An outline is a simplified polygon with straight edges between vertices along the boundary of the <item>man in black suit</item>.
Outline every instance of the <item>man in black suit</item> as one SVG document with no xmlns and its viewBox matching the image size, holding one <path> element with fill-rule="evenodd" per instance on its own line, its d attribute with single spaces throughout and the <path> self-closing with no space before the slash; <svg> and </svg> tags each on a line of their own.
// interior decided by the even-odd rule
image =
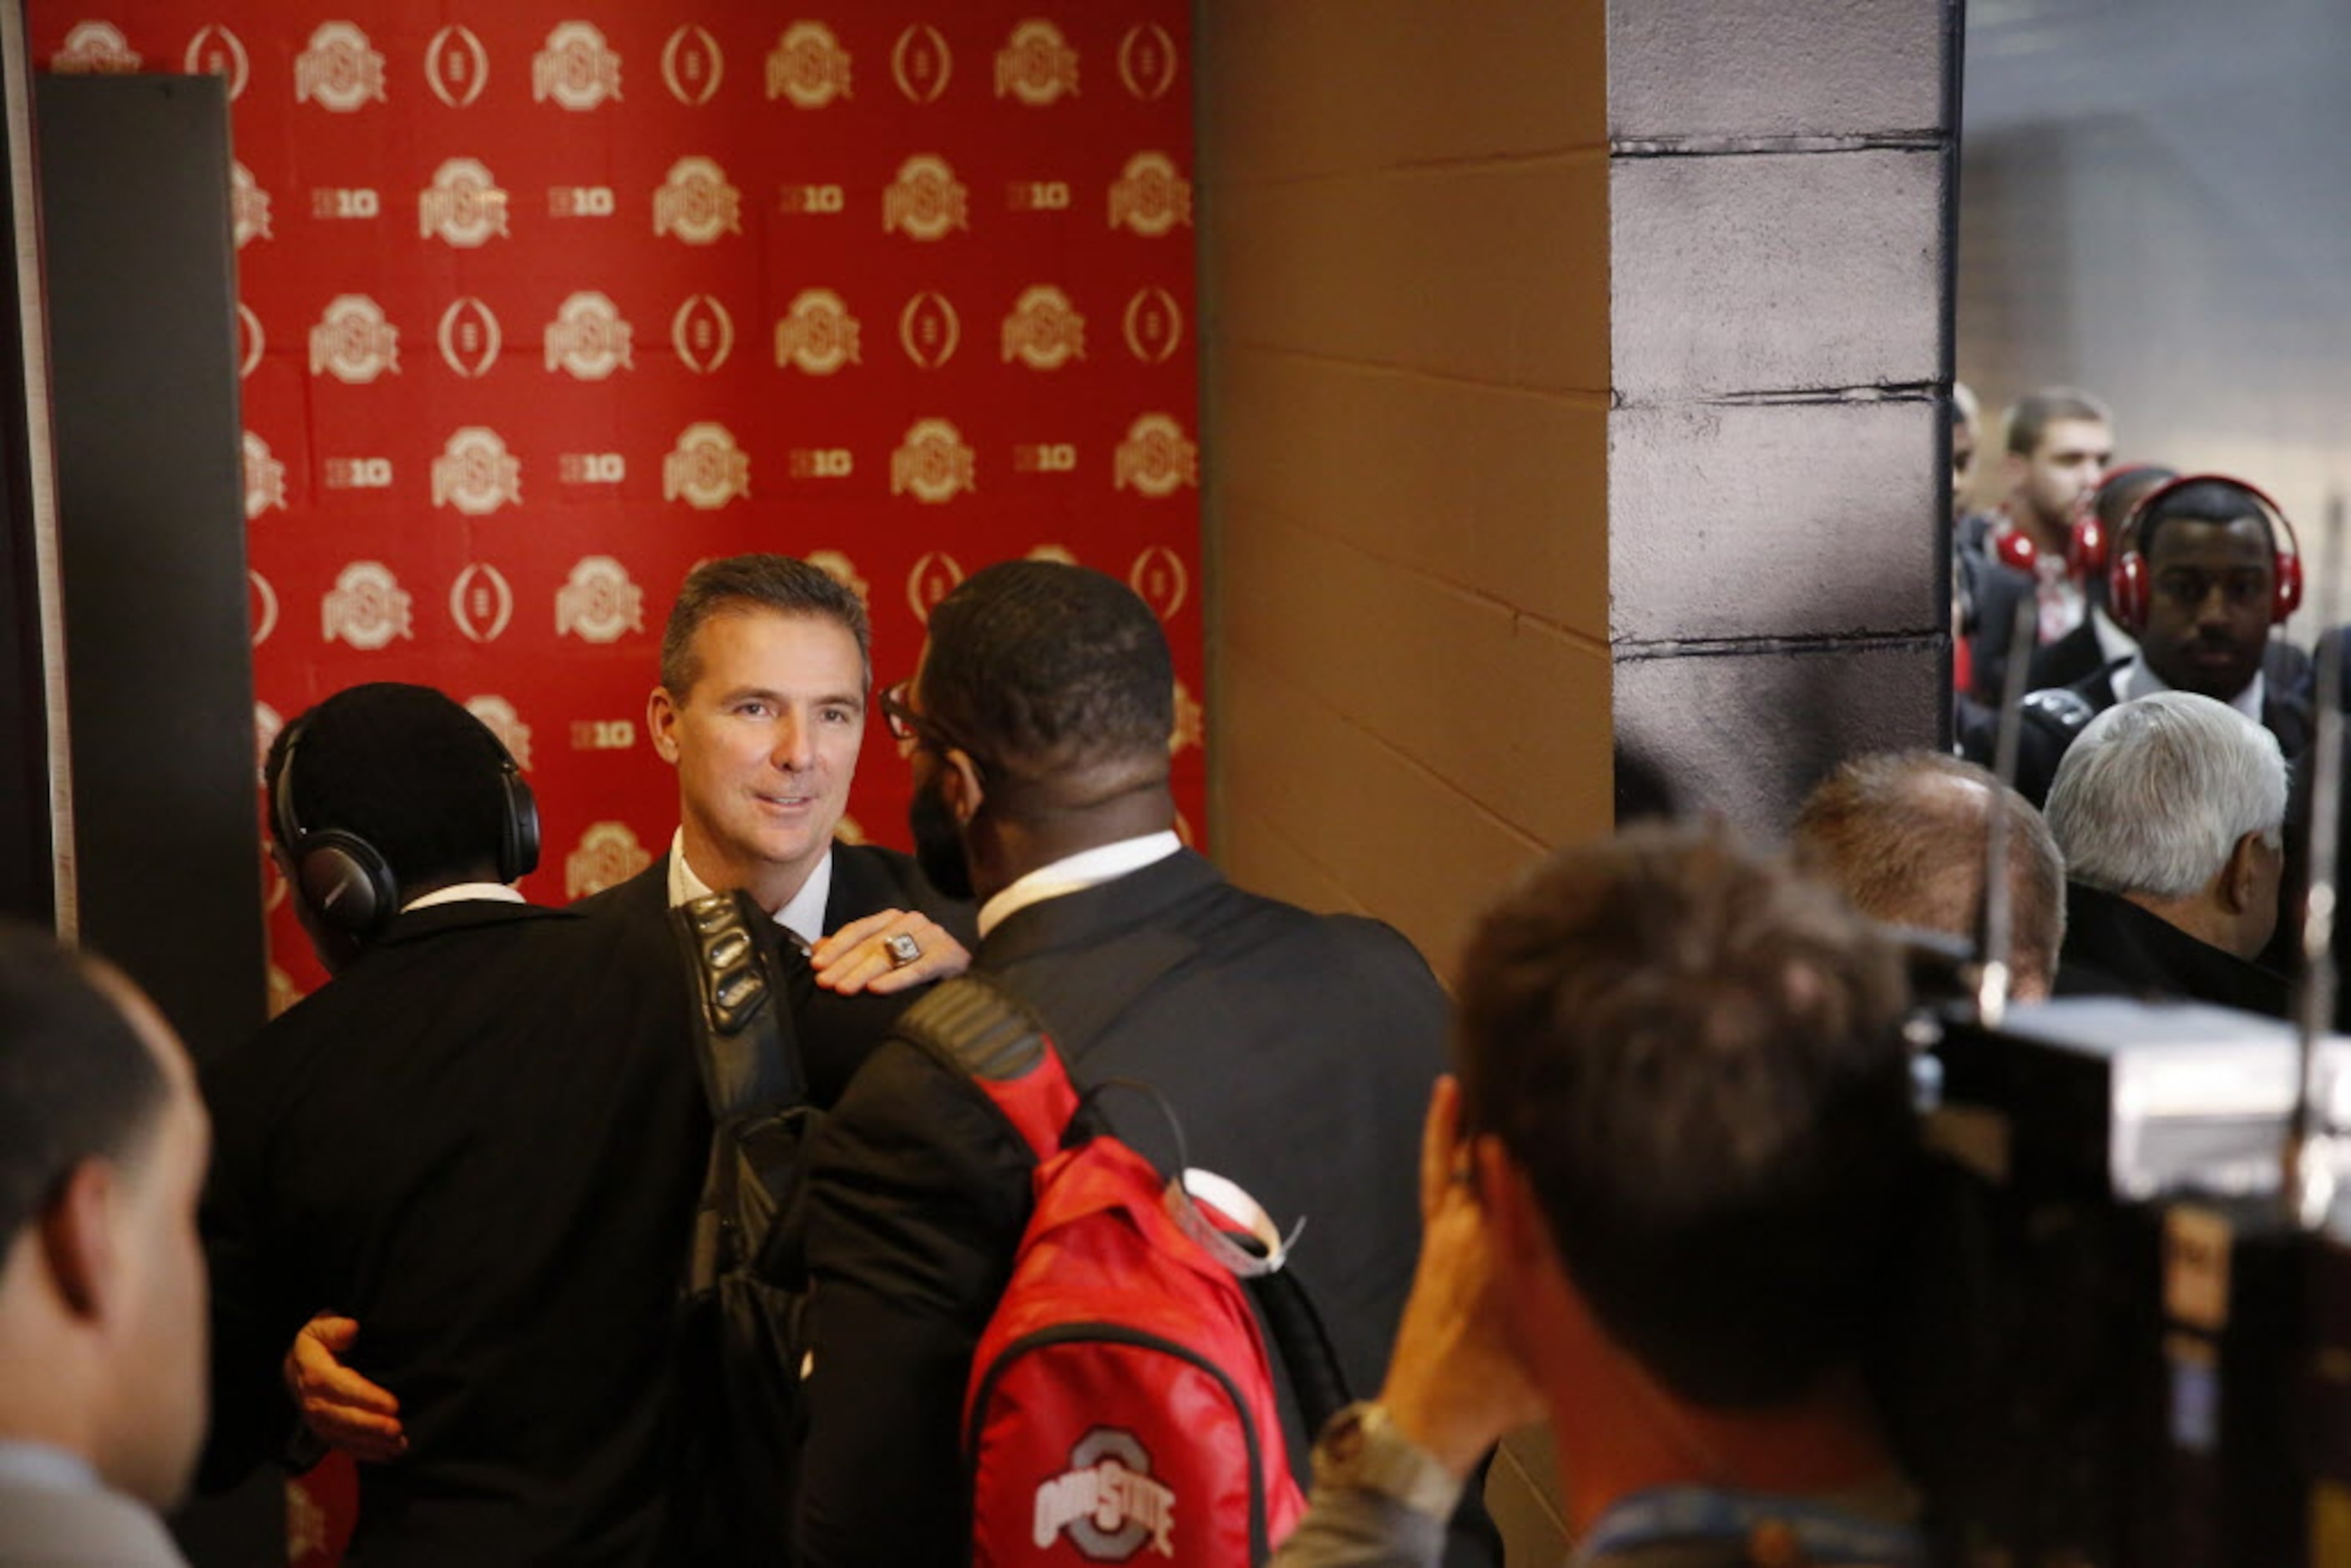
<svg viewBox="0 0 2351 1568">
<path fill-rule="evenodd" d="M 216 1065 L 204 1081 L 219 1138 L 204 1223 L 214 1279 L 214 1422 L 205 1471 L 220 1486 L 277 1453 L 292 1428 L 280 1358 L 348 1396 L 331 1434 L 363 1459 L 357 1549 L 377 1563 L 664 1563 L 675 1297 L 711 1130 L 688 1034 L 692 1001 L 664 931 L 650 950 L 632 925 L 528 905 L 509 884 L 535 858 L 536 823 L 528 791 L 495 737 L 461 706 L 430 688 L 375 684 L 338 694 L 285 729 L 267 760 L 274 836 L 293 894 L 337 977 Z"/>
<path fill-rule="evenodd" d="M 1376 1387 L 1411 1274 L 1418 1230 L 1414 1155 L 1418 1113 L 1443 1062 L 1446 1000 L 1419 955 L 1393 929 L 1362 917 L 1322 916 L 1237 889 L 1176 840 L 1167 775 L 1174 674 L 1155 615 L 1123 584 L 1079 567 L 1025 560 L 983 570 L 936 606 L 919 675 L 880 699 L 912 758 L 918 856 L 935 885 L 980 899 L 978 967 L 1009 988 L 1045 1019 L 1079 1085 L 1136 1078 L 1162 1091 L 1180 1121 L 1192 1161 L 1239 1182 L 1283 1225 L 1307 1218 L 1292 1264 L 1318 1297 L 1353 1385 Z M 914 1046 L 893 1040 L 855 1078 L 812 1150 L 810 1228 L 814 1356 L 800 1545 L 809 1563 L 946 1563 L 968 1560 L 958 1422 L 973 1349 L 999 1293 L 1027 1215 L 1033 1159 L 966 1080 Z M 1148 1112 L 1117 1107 L 1120 1131 L 1165 1169 L 1175 1163 L 1169 1137 Z"/>
</svg>

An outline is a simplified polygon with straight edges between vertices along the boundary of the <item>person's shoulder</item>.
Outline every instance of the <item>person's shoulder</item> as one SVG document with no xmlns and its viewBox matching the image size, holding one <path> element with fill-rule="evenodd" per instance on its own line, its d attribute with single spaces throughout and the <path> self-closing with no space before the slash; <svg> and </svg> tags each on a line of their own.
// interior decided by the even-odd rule
<svg viewBox="0 0 2351 1568">
<path fill-rule="evenodd" d="M 7 1522 L 0 1536 L 0 1568 L 12 1565 L 108 1564 L 111 1568 L 185 1568 L 185 1563 L 158 1518 L 144 1506 L 120 1493 L 97 1488 L 67 1488 L 35 1485 L 0 1478 L 0 1517 Z"/>
<path fill-rule="evenodd" d="M 654 856 L 648 865 L 622 882 L 582 897 L 567 906 L 572 911 L 593 917 L 632 917 L 643 915 L 648 910 L 658 913 L 668 907 L 668 857 L 666 852 Z"/>
</svg>

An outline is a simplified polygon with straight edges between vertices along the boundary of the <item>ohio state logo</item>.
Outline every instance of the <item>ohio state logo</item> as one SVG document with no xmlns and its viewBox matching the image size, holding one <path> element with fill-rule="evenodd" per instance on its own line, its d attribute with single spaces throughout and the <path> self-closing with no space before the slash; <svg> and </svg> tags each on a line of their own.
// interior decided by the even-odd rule
<svg viewBox="0 0 2351 1568">
<path fill-rule="evenodd" d="M 486 644 L 501 636 L 510 622 L 515 603 L 508 580 L 495 567 L 484 562 L 474 562 L 462 569 L 452 585 L 449 601 L 452 616 L 461 633 L 473 643 Z"/>
<path fill-rule="evenodd" d="M 1065 546 L 1051 542 L 1044 542 L 1032 547 L 1026 554 L 1026 559 L 1073 566 L 1080 564 L 1074 552 Z"/>
<path fill-rule="evenodd" d="M 565 585 L 558 591 L 556 604 L 557 635 L 575 635 L 590 643 L 611 643 L 627 632 L 643 631 L 643 592 L 618 561 L 608 556 L 588 556 L 575 564 Z"/>
<path fill-rule="evenodd" d="M 360 651 L 379 651 L 396 639 L 413 639 L 411 596 L 400 588 L 392 571 L 379 561 L 356 561 L 347 565 L 322 601 L 322 632 L 326 641 L 342 640 Z"/>
<path fill-rule="evenodd" d="M 968 193 L 943 157 L 926 153 L 908 158 L 902 165 L 894 183 L 883 192 L 883 232 L 902 232 L 916 241 L 930 242 L 944 239 L 954 228 L 968 229 Z"/>
<path fill-rule="evenodd" d="M 915 500 L 927 504 L 944 504 L 960 493 L 975 489 L 975 455 L 953 423 L 942 418 L 925 418 L 912 425 L 892 458 L 892 494 L 912 494 Z"/>
<path fill-rule="evenodd" d="M 473 158 L 455 158 L 444 162 L 434 174 L 432 184 L 419 197 L 420 235 L 426 238 L 437 235 L 453 247 L 476 248 L 494 236 L 508 236 L 508 193 L 498 187 L 486 165 Z"/>
<path fill-rule="evenodd" d="M 1163 287 L 1146 286 L 1131 297 L 1122 319 L 1123 339 L 1134 358 L 1146 364 L 1164 364 L 1173 358 L 1182 342 L 1185 318 L 1174 296 Z"/>
<path fill-rule="evenodd" d="M 1079 57 L 1055 25 L 1047 19 L 1028 19 L 1018 24 L 995 61 L 995 97 L 1001 98 L 1010 95 L 1029 107 L 1048 107 L 1065 94 L 1077 95 Z"/>
<path fill-rule="evenodd" d="M 1172 619 L 1188 598 L 1188 573 L 1181 558 L 1165 546 L 1153 546 L 1140 553 L 1130 570 L 1129 585 L 1164 622 Z"/>
<path fill-rule="evenodd" d="M 428 87 L 444 104 L 452 108 L 467 108 L 479 99 L 487 80 L 488 56 L 477 35 L 463 25 L 445 25 L 434 34 L 425 50 L 424 66 Z"/>
<path fill-rule="evenodd" d="M 907 580 L 908 603 L 917 621 L 926 623 L 931 611 L 964 580 L 965 573 L 959 563 L 951 555 L 934 550 L 922 556 L 910 571 Z"/>
<path fill-rule="evenodd" d="M 273 457 L 269 446 L 257 435 L 248 430 L 243 434 L 242 455 L 245 507 L 248 521 L 258 518 L 263 512 L 270 508 L 286 509 L 286 464 Z"/>
<path fill-rule="evenodd" d="M 767 57 L 766 95 L 769 100 L 784 96 L 799 110 L 820 109 L 837 98 L 851 98 L 851 56 L 822 22 L 803 20 L 794 23 L 782 33 L 776 49 Z"/>
<path fill-rule="evenodd" d="M 229 95 L 232 102 L 242 96 L 249 79 L 249 57 L 238 36 L 222 24 L 213 23 L 202 27 L 192 38 L 183 55 L 183 68 L 188 74 L 218 74 L 227 78 Z"/>
<path fill-rule="evenodd" d="M 1084 321 L 1064 292 L 1055 287 L 1040 285 L 1023 291 L 1002 324 L 1002 357 L 1007 362 L 1017 359 L 1031 368 L 1042 371 L 1057 370 L 1073 359 L 1082 359 Z"/>
<path fill-rule="evenodd" d="M 282 716 L 266 703 L 256 700 L 255 711 L 256 782 L 265 778 L 267 753 L 284 727 Z"/>
<path fill-rule="evenodd" d="M 810 375 L 831 375 L 850 363 L 860 363 L 860 325 L 839 295 L 828 289 L 806 289 L 796 295 L 776 330 L 776 362 L 780 367 L 789 364 Z"/>
<path fill-rule="evenodd" d="M 126 74 L 139 72 L 143 57 L 131 48 L 124 34 L 109 22 L 95 20 L 79 21 L 68 33 L 61 48 L 50 57 L 49 69 L 56 74 Z"/>
<path fill-rule="evenodd" d="M 709 104 L 717 91 L 724 71 L 723 55 L 715 37 L 700 25 L 689 24 L 679 26 L 668 37 L 660 57 L 663 77 L 667 89 L 677 100 L 693 108 Z"/>
<path fill-rule="evenodd" d="M 295 61 L 296 102 L 314 101 L 331 112 L 354 113 L 370 101 L 385 101 L 383 55 L 372 47 L 365 32 L 349 21 L 329 21 L 319 26 L 310 36 L 308 47 Z"/>
<path fill-rule="evenodd" d="M 1174 716 L 1168 750 L 1172 756 L 1189 747 L 1199 747 L 1205 745 L 1205 715 L 1203 706 L 1193 695 L 1185 683 L 1179 679 L 1175 684 L 1173 699 Z"/>
<path fill-rule="evenodd" d="M 1181 426 L 1171 416 L 1154 413 L 1136 419 L 1115 451 L 1113 488 L 1132 488 L 1148 498 L 1165 499 L 1186 485 L 1197 485 L 1197 448 L 1185 435 Z"/>
<path fill-rule="evenodd" d="M 925 104 L 935 102 L 944 93 L 952 74 L 952 56 L 943 33 L 929 24 L 913 24 L 901 32 L 892 50 L 893 78 L 904 95 L 912 102 Z"/>
<path fill-rule="evenodd" d="M 327 373 L 348 384 L 368 384 L 386 371 L 398 372 L 398 329 L 388 321 L 382 309 L 371 298 L 362 295 L 342 295 L 331 299 L 309 335 L 310 374 Z"/>
<path fill-rule="evenodd" d="M 684 243 L 698 246 L 713 245 L 726 233 L 740 234 L 740 193 L 728 183 L 719 164 L 710 158 L 697 155 L 681 159 L 671 167 L 665 181 L 653 197 L 653 231 L 656 236 L 673 233 Z"/>
<path fill-rule="evenodd" d="M 589 112 L 609 99 L 621 100 L 620 56 L 609 47 L 601 29 L 585 21 L 564 21 L 550 31 L 543 48 L 533 57 L 533 101 L 541 103 L 551 99 L 565 110 Z"/>
<path fill-rule="evenodd" d="M 231 204 L 235 246 L 241 250 L 252 239 L 273 237 L 270 224 L 271 197 L 258 184 L 252 173 L 240 162 L 233 162 Z"/>
<path fill-rule="evenodd" d="M 432 505 L 451 507 L 463 515 L 479 517 L 495 513 L 503 505 L 520 503 L 519 460 L 510 455 L 502 439 L 494 431 L 482 427 L 464 427 L 454 433 L 432 467 Z"/>
<path fill-rule="evenodd" d="M 266 347 L 266 335 L 258 315 L 240 299 L 237 308 L 240 379 L 247 378 L 260 365 Z"/>
<path fill-rule="evenodd" d="M 438 325 L 437 340 L 444 361 L 455 374 L 464 379 L 481 379 L 495 366 L 501 350 L 502 331 L 496 317 L 479 298 L 467 296 L 455 300 L 444 311 Z"/>
<path fill-rule="evenodd" d="M 735 342 L 735 330 L 731 316 L 715 297 L 699 293 L 683 301 L 672 320 L 672 345 L 684 367 L 698 374 L 711 374 L 727 361 Z"/>
<path fill-rule="evenodd" d="M 566 860 L 566 900 L 576 900 L 624 883 L 651 863 L 652 857 L 624 823 L 613 820 L 590 824 Z"/>
<path fill-rule="evenodd" d="M 499 695 L 484 695 L 466 699 L 464 706 L 496 736 L 519 769 L 528 770 L 532 767 L 530 749 L 531 729 L 523 723 L 512 703 Z"/>
<path fill-rule="evenodd" d="M 862 603 L 867 602 L 870 584 L 857 571 L 850 558 L 843 552 L 832 549 L 817 549 L 810 552 L 805 558 L 810 564 L 815 566 L 838 584 L 854 593 Z"/>
<path fill-rule="evenodd" d="M 257 570 L 248 569 L 248 601 L 249 622 L 252 626 L 251 643 L 258 648 L 275 631 L 279 616 L 279 602 L 274 588 Z"/>
<path fill-rule="evenodd" d="M 1116 54 L 1118 75 L 1127 92 L 1138 100 L 1152 101 L 1165 97 L 1173 85 L 1176 69 L 1176 46 L 1165 29 L 1156 23 L 1143 23 L 1131 26 L 1122 37 Z"/>
<path fill-rule="evenodd" d="M 1149 1455 L 1134 1434 L 1120 1429 L 1096 1427 L 1071 1449 L 1068 1471 L 1040 1483 L 1035 1495 L 1031 1541 L 1038 1550 L 1046 1551 L 1063 1534 L 1080 1553 L 1093 1562 L 1128 1562 L 1148 1543 L 1163 1556 L 1175 1556 L 1172 1536 L 1177 1495 L 1153 1478 Z"/>
<path fill-rule="evenodd" d="M 739 497 L 747 497 L 748 459 L 726 427 L 714 422 L 700 422 L 686 428 L 664 463 L 664 499 L 683 499 L 696 509 L 716 510 Z"/>
<path fill-rule="evenodd" d="M 1163 237 L 1179 225 L 1191 225 L 1192 188 L 1167 156 L 1153 151 L 1135 154 L 1127 161 L 1121 177 L 1111 184 L 1109 194 L 1109 225 L 1114 228 L 1123 226 L 1142 237 Z"/>
<path fill-rule="evenodd" d="M 924 291 L 911 298 L 900 314 L 899 329 L 900 343 L 910 361 L 924 370 L 938 370 L 955 355 L 960 340 L 960 320 L 950 300 L 935 291 Z"/>
<path fill-rule="evenodd" d="M 581 381 L 602 381 L 616 370 L 632 368 L 632 329 L 608 297 L 598 291 L 580 291 L 567 297 L 543 334 L 547 371 L 560 370 Z"/>
</svg>

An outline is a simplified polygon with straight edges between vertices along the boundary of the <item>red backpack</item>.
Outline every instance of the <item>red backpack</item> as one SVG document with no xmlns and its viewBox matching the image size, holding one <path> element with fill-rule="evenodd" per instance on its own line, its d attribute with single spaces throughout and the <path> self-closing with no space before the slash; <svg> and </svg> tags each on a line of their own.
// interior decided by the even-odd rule
<svg viewBox="0 0 2351 1568">
<path fill-rule="evenodd" d="M 1219 1228 L 1236 1228 L 1227 1218 L 1181 1198 L 1144 1158 L 1113 1135 L 1071 1132 L 1081 1103 L 1034 1014 L 990 981 L 968 975 L 927 997 L 921 1008 L 954 1036 L 974 1081 L 1038 1155 L 1033 1210 L 1008 1284 L 975 1354 L 966 1405 L 966 1456 L 972 1481 L 975 1565 L 1156 1562 L 1236 1568 L 1262 1562 L 1304 1513 L 1304 1500 L 1291 1476 L 1268 1352 L 1245 1289 L 1196 1220 L 1178 1221 L 1180 1204 Z"/>
</svg>

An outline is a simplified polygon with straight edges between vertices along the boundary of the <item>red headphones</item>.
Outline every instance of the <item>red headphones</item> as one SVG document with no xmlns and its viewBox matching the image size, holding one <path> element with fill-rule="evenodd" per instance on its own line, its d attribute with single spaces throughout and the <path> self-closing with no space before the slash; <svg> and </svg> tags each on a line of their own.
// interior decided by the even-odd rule
<svg viewBox="0 0 2351 1568">
<path fill-rule="evenodd" d="M 2108 576 L 2108 612 L 2119 625 L 2135 636 L 2141 634 L 2147 622 L 2152 591 L 2149 569 L 2138 544 L 2144 520 L 2159 502 L 2189 486 L 2200 484 L 2221 484 L 2253 500 L 2270 532 L 2274 565 L 2271 624 L 2282 623 L 2301 605 L 2304 583 L 2297 537 L 2283 511 L 2268 495 L 2251 484 L 2223 474 L 2183 474 L 2154 488 L 2139 499 L 2119 530 L 2115 556 Z"/>
<path fill-rule="evenodd" d="M 2111 488 L 2137 476 L 2160 474 L 2168 476 L 2158 483 L 2169 483 L 2175 473 L 2158 464 L 2137 462 L 2116 465 L 2105 472 L 2076 503 L 2067 552 L 2069 570 L 2076 579 L 2085 581 L 2105 575 L 2109 570 L 2112 542 L 2099 511 L 2100 503 Z"/>
</svg>

